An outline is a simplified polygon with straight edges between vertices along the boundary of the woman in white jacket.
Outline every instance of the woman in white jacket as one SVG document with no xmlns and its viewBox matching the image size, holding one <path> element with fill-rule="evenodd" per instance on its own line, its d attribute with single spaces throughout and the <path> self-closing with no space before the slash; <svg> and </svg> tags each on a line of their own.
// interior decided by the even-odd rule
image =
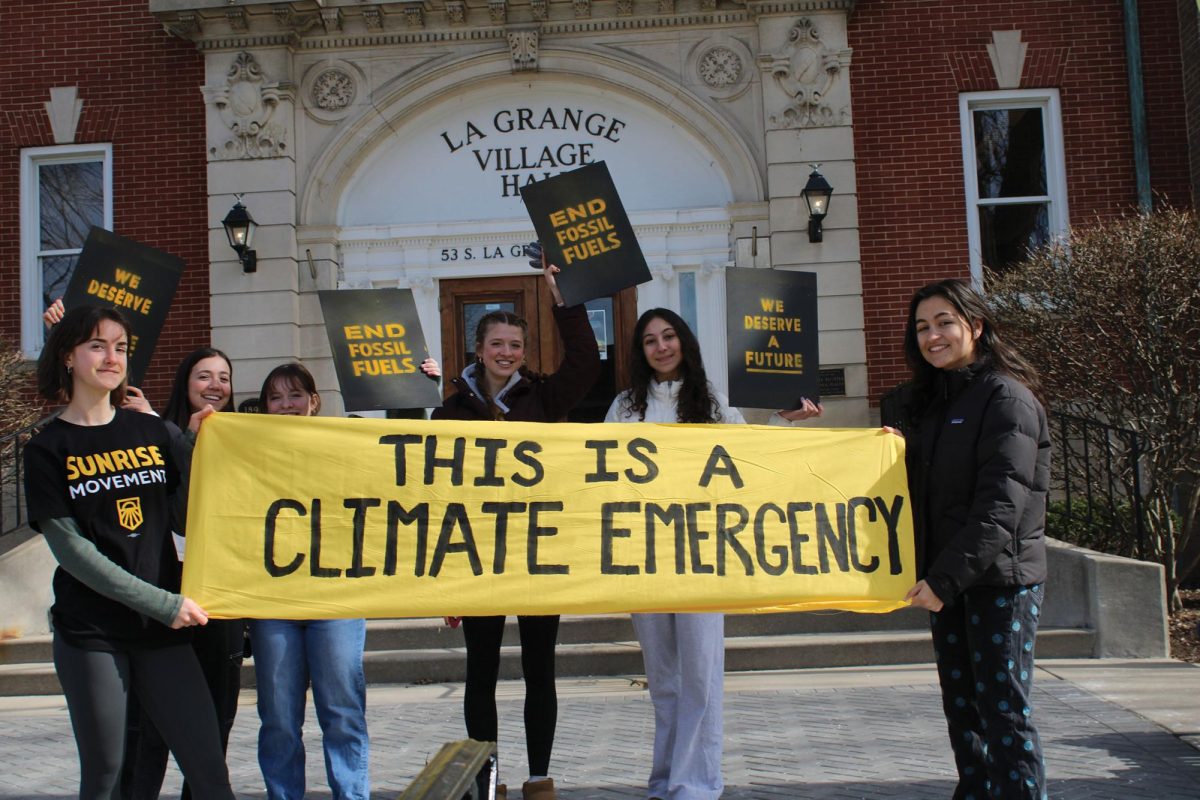
<svg viewBox="0 0 1200 800">
<path fill-rule="evenodd" d="M 722 613 L 651 613 L 633 615 L 655 713 L 655 737 L 648 793 L 651 800 L 717 800 L 724 789 L 721 774 L 724 653 L 724 618 Z M 618 395 L 607 413 L 606 422 L 698 423 L 745 423 L 741 413 L 708 383 L 697 339 L 684 320 L 669 309 L 654 308 L 641 315 L 635 327 L 632 343 L 630 388 Z M 797 410 L 781 412 L 771 419 L 791 421 L 819 416 L 822 408 L 806 399 Z"/>
</svg>

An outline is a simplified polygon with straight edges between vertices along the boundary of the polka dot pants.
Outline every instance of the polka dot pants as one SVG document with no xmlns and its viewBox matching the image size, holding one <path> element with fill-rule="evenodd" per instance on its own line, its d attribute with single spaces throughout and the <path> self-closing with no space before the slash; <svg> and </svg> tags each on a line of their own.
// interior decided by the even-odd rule
<svg viewBox="0 0 1200 800">
<path fill-rule="evenodd" d="M 980 800 L 1003 797 L 1024 800 L 1040 800 L 1046 797 L 1044 761 L 1038 734 L 1032 718 L 1031 695 L 1036 631 L 1045 589 L 1041 584 L 1027 587 L 975 587 L 961 594 L 954 604 L 931 616 L 931 625 L 944 708 L 959 778 L 953 800 Z"/>
</svg>

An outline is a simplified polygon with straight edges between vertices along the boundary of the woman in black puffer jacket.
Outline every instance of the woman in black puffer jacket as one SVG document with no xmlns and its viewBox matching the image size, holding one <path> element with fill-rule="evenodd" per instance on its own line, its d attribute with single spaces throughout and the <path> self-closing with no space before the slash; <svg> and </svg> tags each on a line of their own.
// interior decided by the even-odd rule
<svg viewBox="0 0 1200 800">
<path fill-rule="evenodd" d="M 911 299 L 905 341 L 906 356 L 914 374 L 906 457 L 921 579 L 905 596 L 912 604 L 929 610 L 944 708 L 959 776 L 954 800 L 973 797 L 1044 798 L 1046 790 L 1042 750 L 1030 707 L 1034 643 L 1046 577 L 1044 529 L 1049 478 L 1050 446 L 1046 416 L 1039 399 L 1036 371 L 1000 339 L 983 298 L 962 281 L 947 280 L 921 288 Z"/>
</svg>

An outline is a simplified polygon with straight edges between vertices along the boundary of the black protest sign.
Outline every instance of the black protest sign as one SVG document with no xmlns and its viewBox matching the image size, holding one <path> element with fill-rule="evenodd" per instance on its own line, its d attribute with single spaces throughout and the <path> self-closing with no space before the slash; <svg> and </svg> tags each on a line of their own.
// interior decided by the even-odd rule
<svg viewBox="0 0 1200 800">
<path fill-rule="evenodd" d="M 819 362 L 816 275 L 811 273 L 758 269 L 728 269 L 726 273 L 728 346 L 730 401 L 733 406 L 780 409 L 795 409 L 803 398 L 819 402 Z"/>
<path fill-rule="evenodd" d="M 94 226 L 90 232 L 62 300 L 65 309 L 88 305 L 118 309 L 128 320 L 132 330 L 129 345 L 128 377 L 130 385 L 138 386 L 142 381 L 164 324 L 185 263 L 177 257 Z"/>
<path fill-rule="evenodd" d="M 611 295 L 625 288 L 649 281 L 651 277 L 646 262 L 606 165 L 602 161 L 522 187 L 521 194 L 549 263 L 556 265 L 562 270 L 556 279 L 566 305 L 575 305 L 593 299 Z"/>
<path fill-rule="evenodd" d="M 429 408 L 439 406 L 441 399 L 436 384 L 419 369 L 428 352 L 411 291 L 406 289 L 319 291 L 319 298 L 346 411 Z"/>
</svg>

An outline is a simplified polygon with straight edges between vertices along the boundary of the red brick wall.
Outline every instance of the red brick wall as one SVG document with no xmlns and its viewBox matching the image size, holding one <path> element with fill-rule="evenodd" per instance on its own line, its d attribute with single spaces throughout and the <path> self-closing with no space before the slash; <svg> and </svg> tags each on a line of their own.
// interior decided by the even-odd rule
<svg viewBox="0 0 1200 800">
<path fill-rule="evenodd" d="M 1181 33 L 1181 54 L 1183 69 L 1190 170 L 1190 180 L 1193 206 L 1200 195 L 1200 11 L 1195 0 L 1178 0 L 1178 14 Z"/>
<path fill-rule="evenodd" d="M 850 18 L 849 40 L 854 53 L 851 72 L 868 368 L 872 402 L 908 376 L 901 349 L 907 301 L 913 290 L 932 280 L 969 274 L 963 168 L 958 107 L 959 92 L 997 89 L 986 49 L 994 30 L 1020 29 L 1027 51 L 1021 88 L 1058 87 L 1061 97 L 1070 219 L 1076 225 L 1124 213 L 1136 204 L 1122 8 L 1117 0 L 1029 1 L 981 3 L 958 0 L 912 0 L 902 3 L 864 1 Z M 1177 203 L 1190 203 L 1176 0 L 1142 0 L 1140 7 L 1153 189 Z"/>
<path fill-rule="evenodd" d="M 0 229 L 9 233 L 0 238 L 0 339 L 15 345 L 20 339 L 20 220 L 20 149 L 55 144 L 44 108 L 51 86 L 76 86 L 84 105 L 76 136 L 76 143 L 110 142 L 113 148 L 114 229 L 120 234 L 173 253 L 185 260 L 186 269 L 143 388 L 158 409 L 164 407 L 175 367 L 187 352 L 210 341 L 207 261 L 207 222 L 204 108 L 199 88 L 203 83 L 203 58 L 190 44 L 169 36 L 149 13 L 147 0 L 4 0 L 0 5 L 0 160 Z"/>
</svg>

